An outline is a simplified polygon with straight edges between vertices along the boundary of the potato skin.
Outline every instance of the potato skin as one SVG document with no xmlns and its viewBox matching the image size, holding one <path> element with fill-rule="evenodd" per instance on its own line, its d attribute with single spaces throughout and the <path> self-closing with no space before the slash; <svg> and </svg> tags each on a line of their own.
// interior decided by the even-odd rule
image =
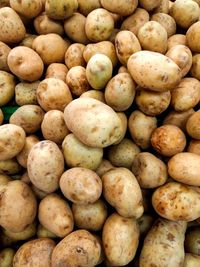
<svg viewBox="0 0 200 267">
<path fill-rule="evenodd" d="M 169 50 L 174 46 L 178 45 L 182 45 L 186 46 L 186 36 L 183 34 L 176 34 L 172 35 L 172 36 L 168 38 L 167 45 L 168 48 L 166 49 Z"/>
<path fill-rule="evenodd" d="M 195 139 L 200 140 L 200 130 L 198 126 L 199 125 L 200 115 L 200 110 L 197 111 L 189 117 L 189 118 L 186 124 L 186 128 L 188 133 L 191 137 Z"/>
<path fill-rule="evenodd" d="M 140 6 L 147 10 L 147 11 L 151 11 L 156 8 L 161 4 L 161 0 L 139 0 L 139 2 Z"/>
<path fill-rule="evenodd" d="M 78 0 L 78 4 L 79 6 L 78 8 L 79 12 L 85 16 L 86 16 L 92 11 L 96 9 L 101 7 L 100 0 L 86 0 L 88 1 L 82 0 Z"/>
<path fill-rule="evenodd" d="M 198 267 L 200 263 L 200 256 L 195 255 L 190 253 L 186 253 L 185 255 L 185 259 L 183 267 Z"/>
<path fill-rule="evenodd" d="M 190 75 L 195 78 L 199 80 L 200 80 L 200 55 L 198 54 L 197 54 L 193 56 L 192 59 L 192 66 L 190 70 Z"/>
<path fill-rule="evenodd" d="M 7 63 L 7 59 L 8 55 L 11 50 L 11 48 L 4 43 L 0 41 L 0 70 L 5 71 L 9 71 L 9 68 Z"/>
<path fill-rule="evenodd" d="M 102 177 L 105 173 L 114 168 L 115 168 L 111 163 L 111 162 L 105 159 L 103 159 L 101 163 L 97 169 L 96 172 L 99 176 L 100 177 Z"/>
<path fill-rule="evenodd" d="M 40 0 L 32 0 L 24 1 L 10 0 L 10 4 L 11 8 L 17 12 L 19 14 L 27 18 L 33 18 L 39 15 L 40 12 L 41 14 L 42 8 L 42 1 Z"/>
<path fill-rule="evenodd" d="M 102 7 L 109 11 L 113 13 L 116 13 L 122 16 L 126 16 L 130 15 L 134 12 L 137 7 L 138 3 L 138 0 L 133 0 L 124 2 L 123 0 L 120 0 L 116 2 L 114 2 L 111 0 L 100 0 Z"/>
<path fill-rule="evenodd" d="M 136 220 L 132 218 L 125 218 L 121 216 L 115 213 L 109 216 L 104 225 L 103 230 L 102 236 L 103 246 L 106 256 L 108 260 L 112 266 L 124 266 L 131 262 L 135 255 L 138 246 L 139 240 L 139 227 Z"/>
<path fill-rule="evenodd" d="M 59 63 L 53 63 L 49 65 L 47 69 L 45 78 L 56 78 L 61 80 L 65 82 L 66 81 L 66 77 L 68 70 L 68 69 L 65 64 Z"/>
<path fill-rule="evenodd" d="M 199 242 L 200 238 L 200 229 L 197 227 L 191 227 L 186 234 L 185 241 L 185 246 L 186 252 L 193 253 L 195 255 L 200 256 L 200 246 Z"/>
<path fill-rule="evenodd" d="M 74 43 L 70 45 L 65 54 L 65 63 L 69 69 L 75 66 L 80 66 L 85 67 L 86 65 L 85 58 L 84 60 L 83 54 L 85 47 L 85 45 L 77 43 Z"/>
<path fill-rule="evenodd" d="M 151 18 L 152 21 L 156 21 L 162 25 L 166 30 L 167 31 L 168 39 L 171 35 L 172 37 L 176 32 L 176 23 L 174 19 L 172 17 L 167 14 L 163 13 L 158 13 L 156 12 Z"/>
<path fill-rule="evenodd" d="M 194 140 L 194 139 L 190 141 L 187 149 L 187 152 L 194 153 L 200 155 L 200 140 Z"/>
<path fill-rule="evenodd" d="M 4 234 L 9 237 L 13 239 L 15 241 L 25 240 L 29 239 L 35 235 L 36 233 L 36 224 L 34 221 L 33 223 L 28 225 L 23 231 L 15 233 L 15 232 L 10 231 L 6 229 L 3 229 Z"/>
<path fill-rule="evenodd" d="M 195 23 L 190 26 L 190 27 L 186 33 L 186 38 L 188 47 L 190 48 L 192 52 L 200 53 L 200 46 L 198 41 L 199 39 L 200 33 L 199 29 L 200 23 L 200 21 L 199 21 Z"/>
<path fill-rule="evenodd" d="M 9 73 L 4 71 L 0 71 L 1 88 L 0 95 L 0 106 L 4 106 L 5 105 L 13 98 L 15 91 L 15 87 L 16 83 L 14 75 L 13 75 Z"/>
<path fill-rule="evenodd" d="M 37 105 L 38 103 L 37 101 L 36 90 L 40 82 L 41 81 L 37 81 L 35 82 L 30 83 L 24 82 L 18 83 L 15 87 L 15 99 L 16 103 L 20 106 L 27 105 Z"/>
<path fill-rule="evenodd" d="M 12 266 L 13 258 L 15 254 L 15 251 L 13 249 L 9 248 L 4 248 L 6 249 L 1 250 L 0 255 L 0 266 L 3 267 L 10 267 Z"/>
</svg>

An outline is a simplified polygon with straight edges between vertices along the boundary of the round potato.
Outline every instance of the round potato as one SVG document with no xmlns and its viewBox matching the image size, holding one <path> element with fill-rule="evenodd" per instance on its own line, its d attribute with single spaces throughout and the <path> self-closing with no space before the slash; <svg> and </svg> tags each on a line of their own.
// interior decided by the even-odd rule
<svg viewBox="0 0 200 267">
<path fill-rule="evenodd" d="M 22 1 L 14 0 L 10 0 L 10 4 L 11 8 L 17 12 L 19 14 L 25 17 L 29 18 L 33 18 L 37 16 L 41 13 L 42 9 L 42 1 L 40 0 L 30 0 Z"/>
<path fill-rule="evenodd" d="M 43 226 L 44 225 L 39 224 L 38 226 L 37 233 L 37 237 L 40 238 L 50 238 L 52 239 L 58 237 Z"/>
<path fill-rule="evenodd" d="M 49 65 L 47 69 L 45 78 L 54 78 L 59 79 L 65 82 L 66 81 L 66 77 L 68 70 L 68 69 L 65 64 L 59 63 L 53 63 Z"/>
<path fill-rule="evenodd" d="M 190 70 L 190 72 L 191 76 L 199 80 L 200 80 L 200 54 L 197 54 L 193 56 L 192 59 L 192 66 Z"/>
<path fill-rule="evenodd" d="M 138 2 L 137 0 L 133 0 L 124 2 L 123 0 L 120 0 L 116 2 L 114 2 L 111 0 L 100 0 L 101 4 L 103 7 L 104 8 L 111 12 L 116 13 L 122 16 L 127 16 L 132 14 L 135 10 L 137 8 Z"/>
<path fill-rule="evenodd" d="M 194 255 L 195 254 L 186 253 L 185 255 L 185 259 L 183 267 L 198 267 L 200 263 L 200 256 Z"/>
<path fill-rule="evenodd" d="M 15 91 L 15 86 L 16 84 L 15 77 L 11 74 L 7 72 L 3 71 L 0 70 L 0 79 L 1 83 L 0 88 L 0 106 L 4 106 L 5 105 L 13 98 Z"/>
<path fill-rule="evenodd" d="M 24 82 L 18 83 L 15 87 L 15 99 L 16 103 L 20 106 L 27 105 L 36 105 L 38 104 L 37 100 L 36 91 L 38 86 L 40 82 L 41 81 L 38 81 L 30 83 Z"/>
<path fill-rule="evenodd" d="M 13 262 L 14 254 L 15 256 L 15 251 L 13 249 L 9 248 L 4 248 L 6 249 L 1 250 L 0 255 L 0 266 L 3 267 L 11 267 Z"/>
<path fill-rule="evenodd" d="M 200 229 L 197 227 L 193 227 L 189 229 L 186 235 L 185 240 L 185 246 L 186 252 L 190 253 L 194 253 L 192 254 L 200 256 Z"/>
<path fill-rule="evenodd" d="M 186 124 L 186 128 L 188 133 L 192 138 L 200 140 L 200 130 L 198 124 L 199 126 L 200 114 L 200 110 L 197 111 L 189 117 L 189 118 Z"/>
<path fill-rule="evenodd" d="M 182 34 L 176 34 L 172 35 L 172 36 L 168 38 L 167 44 L 167 48 L 168 50 L 172 48 L 174 46 L 178 45 L 182 45 L 186 46 L 186 36 Z"/>
<path fill-rule="evenodd" d="M 8 55 L 11 50 L 11 48 L 7 45 L 4 43 L 0 41 L 0 70 L 5 71 L 9 71 L 9 68 L 7 62 Z"/>
<path fill-rule="evenodd" d="M 194 153 L 200 155 L 200 140 L 191 140 L 187 149 L 187 153 L 188 152 Z"/>
<path fill-rule="evenodd" d="M 2 125 L 4 119 L 4 115 L 1 109 L 0 110 L 0 125 Z"/>
<path fill-rule="evenodd" d="M 59 185 L 59 180 L 64 170 L 64 159 L 62 154 L 58 146 L 54 142 L 47 140 L 38 143 L 33 146 L 28 156 L 27 166 L 28 174 L 33 185 L 34 185 L 39 189 L 47 193 L 51 193 L 58 189 Z"/>
<path fill-rule="evenodd" d="M 16 162 L 16 158 L 11 158 L 13 159 L 4 160 L 0 161 L 0 173 L 8 175 L 12 175 L 17 174 L 21 171 L 21 167 L 17 161 Z"/>
<path fill-rule="evenodd" d="M 86 63 L 84 59 L 83 54 L 85 47 L 85 45 L 77 43 L 75 43 L 70 45 L 65 54 L 65 63 L 69 69 L 75 66 L 81 66 L 85 67 L 86 65 Z"/>
<path fill-rule="evenodd" d="M 111 163 L 111 162 L 105 159 L 103 159 L 101 163 L 97 169 L 96 168 L 96 172 L 100 178 L 101 177 L 105 174 L 105 173 L 114 168 L 115 168 Z"/>
<path fill-rule="evenodd" d="M 17 241 L 30 239 L 32 237 L 36 234 L 36 223 L 34 222 L 30 224 L 23 230 L 24 231 L 18 232 L 16 233 L 6 229 L 3 230 L 4 234 L 11 238 L 12 238 L 12 239 Z"/>
<path fill-rule="evenodd" d="M 85 16 L 86 16 L 92 11 L 96 9 L 101 7 L 100 0 L 86 0 L 88 1 L 82 0 L 78 0 L 78 8 L 79 12 Z"/>
<path fill-rule="evenodd" d="M 167 34 L 168 38 L 176 33 L 176 23 L 174 19 L 170 15 L 163 13 L 155 13 L 151 18 L 152 21 L 155 21 L 159 23 L 164 27 L 167 32 Z"/>
<path fill-rule="evenodd" d="M 140 6 L 147 10 L 147 11 L 151 11 L 159 6 L 160 6 L 161 2 L 161 0 L 139 0 L 139 2 Z"/>
<path fill-rule="evenodd" d="M 200 46 L 198 40 L 199 40 L 200 32 L 199 28 L 200 22 L 200 21 L 197 22 L 191 25 L 187 32 L 186 33 L 186 38 L 188 46 L 191 50 L 193 52 L 200 53 Z M 193 2 L 195 5 L 194 1 L 190 1 Z"/>
<path fill-rule="evenodd" d="M 88 97 L 93 98 L 102 102 L 105 103 L 105 101 L 104 92 L 97 90 L 89 90 L 87 91 L 80 95 L 82 96 L 79 97 Z"/>
</svg>

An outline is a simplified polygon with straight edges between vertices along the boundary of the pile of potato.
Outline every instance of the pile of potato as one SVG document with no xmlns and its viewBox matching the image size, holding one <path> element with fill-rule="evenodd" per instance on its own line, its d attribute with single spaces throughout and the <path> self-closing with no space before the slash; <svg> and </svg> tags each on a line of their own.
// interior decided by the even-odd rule
<svg viewBox="0 0 200 267">
<path fill-rule="evenodd" d="M 83 0 L 0 0 L 0 107 L 19 106 L 7 122 L 4 118 L 4 113 L 0 110 L 0 267 L 91 267 L 95 266 L 168 267 L 200 267 L 200 53 L 200 0 L 194 0 Z"/>
</svg>

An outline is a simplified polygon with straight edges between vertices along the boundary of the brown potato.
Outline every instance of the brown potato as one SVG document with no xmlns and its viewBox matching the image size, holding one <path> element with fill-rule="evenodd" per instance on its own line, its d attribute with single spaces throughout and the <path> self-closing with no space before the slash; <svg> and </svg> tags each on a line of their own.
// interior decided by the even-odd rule
<svg viewBox="0 0 200 267">
<path fill-rule="evenodd" d="M 4 234 L 9 237 L 13 239 L 14 240 L 18 241 L 23 240 L 27 240 L 34 236 L 36 233 L 36 223 L 34 222 L 30 224 L 24 229 L 25 230 L 16 233 L 6 229 L 3 229 Z"/>
<path fill-rule="evenodd" d="M 138 2 L 137 0 L 133 0 L 124 2 L 123 0 L 120 0 L 116 2 L 112 2 L 111 0 L 100 0 L 102 7 L 106 9 L 111 12 L 116 13 L 122 16 L 127 16 L 132 14 L 135 10 L 137 8 Z"/>
<path fill-rule="evenodd" d="M 8 175 L 12 175 L 17 174 L 21 171 L 21 167 L 17 161 L 16 162 L 16 158 L 12 158 L 12 159 L 5 160 L 1 160 L 0 163 L 0 173 Z"/>
<path fill-rule="evenodd" d="M 151 11 L 156 8 L 161 4 L 161 0 L 139 0 L 139 2 L 140 6 L 147 10 L 147 11 Z"/>
<path fill-rule="evenodd" d="M 142 235 L 146 235 L 148 233 L 152 226 L 154 221 L 154 219 L 151 215 L 147 214 L 143 214 L 137 221 L 138 221 L 138 223 L 140 230 L 140 234 Z"/>
<path fill-rule="evenodd" d="M 162 25 L 165 29 L 167 32 L 168 38 L 176 33 L 176 23 L 174 19 L 170 15 L 163 13 L 155 13 L 151 18 L 152 21 L 156 21 Z"/>
<path fill-rule="evenodd" d="M 190 70 L 190 72 L 191 76 L 199 80 L 200 80 L 200 54 L 197 54 L 193 56 L 192 61 L 192 66 Z"/>
<path fill-rule="evenodd" d="M 28 173 L 26 170 L 22 175 L 20 179 L 22 181 L 26 183 L 26 184 L 30 184 L 31 183 L 30 178 L 28 175 Z"/>
<path fill-rule="evenodd" d="M 186 124 L 186 128 L 188 133 L 192 138 L 200 140 L 200 131 L 199 126 L 200 114 L 200 110 L 197 111 L 189 117 L 189 118 Z"/>
<path fill-rule="evenodd" d="M 20 46 L 24 46 L 28 47 L 32 49 L 33 42 L 34 40 L 37 36 L 38 35 L 30 34 L 26 34 L 22 41 L 20 42 Z"/>
<path fill-rule="evenodd" d="M 117 116 L 118 116 L 121 122 L 122 129 L 121 130 L 121 135 L 116 142 L 113 143 L 113 145 L 116 145 L 120 143 L 124 138 L 126 134 L 128 122 L 128 120 L 125 114 L 126 113 L 121 112 L 117 112 Z"/>
<path fill-rule="evenodd" d="M 25 17 L 29 18 L 33 18 L 37 16 L 41 13 L 42 9 L 42 4 L 41 0 L 30 0 L 26 1 L 10 0 L 10 4 L 11 8 L 17 12 L 19 14 Z"/>
<path fill-rule="evenodd" d="M 185 259 L 183 267 L 198 267 L 200 263 L 200 256 L 195 255 L 190 253 L 186 253 L 185 255 Z"/>
<path fill-rule="evenodd" d="M 68 69 L 65 64 L 59 63 L 53 63 L 49 65 L 46 72 L 45 78 L 54 78 L 59 79 L 65 82 L 66 81 L 66 77 L 68 70 Z"/>
<path fill-rule="evenodd" d="M 13 75 L 7 72 L 3 71 L 0 70 L 0 82 L 1 80 L 0 89 L 0 106 L 4 106 L 5 105 L 13 98 L 15 91 L 15 87 L 16 83 L 15 78 Z"/>
<path fill-rule="evenodd" d="M 13 260 L 15 253 L 16 252 L 12 249 L 10 248 L 6 248 L 2 250 L 1 249 L 0 256 L 0 266 L 3 267 L 12 267 Z"/>
<path fill-rule="evenodd" d="M 186 46 L 186 36 L 182 34 L 176 34 L 172 35 L 172 36 L 168 38 L 167 45 L 167 50 L 171 49 L 174 46 L 178 45 L 182 45 Z"/>
<path fill-rule="evenodd" d="M 193 228 L 189 228 L 188 232 L 186 233 L 185 242 L 185 248 L 187 253 L 194 253 L 192 254 L 196 255 L 200 256 L 200 241 L 199 243 L 200 237 L 200 229 L 197 227 L 191 227 Z"/>
<path fill-rule="evenodd" d="M 50 238 L 52 239 L 57 237 L 57 236 L 43 226 L 44 225 L 39 224 L 38 226 L 37 233 L 37 237 L 40 238 Z"/>
<path fill-rule="evenodd" d="M 84 59 L 83 54 L 85 47 L 85 45 L 77 43 L 75 43 L 70 45 L 65 54 L 65 63 L 69 69 L 75 66 L 81 66 L 85 67 L 86 65 L 86 63 Z"/>
<path fill-rule="evenodd" d="M 8 0 L 2 0 L 0 4 L 0 8 L 5 7 L 10 7 L 10 1 Z"/>
<path fill-rule="evenodd" d="M 200 51 L 200 46 L 198 41 L 199 39 L 200 33 L 199 29 L 200 21 L 197 22 L 191 25 L 187 32 L 186 33 L 186 38 L 188 46 L 191 50 L 193 52 L 199 53 Z M 193 0 L 192 2 L 195 4 Z"/>
<path fill-rule="evenodd" d="M 11 50 L 11 48 L 7 45 L 4 43 L 0 41 L 0 70 L 5 71 L 9 71 L 9 68 L 7 62 L 8 55 Z"/>
<path fill-rule="evenodd" d="M 119 66 L 118 73 L 118 74 L 121 73 L 128 73 L 128 71 L 126 67 L 125 66 L 121 66 L 120 68 Z"/>
<path fill-rule="evenodd" d="M 1 109 L 0 110 L 0 125 L 2 125 L 4 119 L 4 115 Z"/>
<path fill-rule="evenodd" d="M 96 172 L 100 178 L 101 177 L 105 174 L 105 173 L 114 168 L 115 168 L 111 163 L 111 162 L 105 159 L 103 159 L 101 163 L 97 169 L 96 168 Z"/>
<path fill-rule="evenodd" d="M 163 13 L 168 14 L 169 12 L 169 0 L 161 0 L 161 2 L 159 6 L 158 6 L 153 10 L 154 14 L 159 13 Z"/>
<path fill-rule="evenodd" d="M 85 16 L 86 16 L 92 11 L 96 9 L 101 7 L 100 0 L 86 0 L 88 1 L 82 0 L 78 0 L 78 6 L 79 4 L 78 8 L 79 12 L 83 14 Z"/>
<path fill-rule="evenodd" d="M 105 103 L 105 99 L 104 92 L 97 90 L 89 90 L 85 92 L 83 93 L 82 93 L 80 97 L 88 97 L 93 98 L 102 102 Z"/>
<path fill-rule="evenodd" d="M 30 83 L 24 82 L 18 83 L 15 87 L 15 99 L 16 103 L 20 106 L 27 105 L 36 105 L 38 104 L 37 99 L 36 91 L 38 86 L 40 82 L 41 81 L 38 81 Z"/>
<path fill-rule="evenodd" d="M 200 155 L 200 140 L 191 140 L 187 149 L 187 153 L 188 152 L 194 153 Z"/>
</svg>

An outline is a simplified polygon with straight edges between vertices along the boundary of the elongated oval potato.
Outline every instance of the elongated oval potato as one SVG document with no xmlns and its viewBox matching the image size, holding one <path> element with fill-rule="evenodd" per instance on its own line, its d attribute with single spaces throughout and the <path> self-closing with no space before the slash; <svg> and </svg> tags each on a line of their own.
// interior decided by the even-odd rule
<svg viewBox="0 0 200 267">
<path fill-rule="evenodd" d="M 196 254 L 186 253 L 185 255 L 185 259 L 183 267 L 199 267 L 200 265 L 200 256 L 194 255 Z"/>
<path fill-rule="evenodd" d="M 80 141 L 89 146 L 94 147 L 100 147 L 98 148 L 106 147 L 116 142 L 121 137 L 122 133 L 122 123 L 116 113 L 107 105 L 97 100 L 90 98 L 84 97 L 73 100 L 65 109 L 64 112 L 64 116 L 66 124 L 68 128 Z"/>
<path fill-rule="evenodd" d="M 186 128 L 188 133 L 191 137 L 195 139 L 200 140 L 200 130 L 199 126 L 200 114 L 200 110 L 197 111 L 193 114 L 191 115 L 186 124 Z"/>
<path fill-rule="evenodd" d="M 138 3 L 138 0 L 133 0 L 127 1 L 121 0 L 113 2 L 112 0 L 101 0 L 101 4 L 103 7 L 104 8 L 113 13 L 116 13 L 122 16 L 127 16 L 132 14 L 137 7 Z"/>
<path fill-rule="evenodd" d="M 182 222 L 173 222 L 163 219 L 159 218 L 155 223 L 147 234 L 144 242 L 140 256 L 140 266 L 143 267 L 154 267 L 152 266 L 161 267 L 167 266 L 174 267 L 183 266 L 184 258 L 185 255 L 184 250 L 184 242 L 186 227 L 186 223 Z"/>
<path fill-rule="evenodd" d="M 195 187 L 191 187 L 186 185 L 175 182 L 170 182 L 155 190 L 152 197 L 152 203 L 155 210 L 159 215 L 169 220 L 176 221 L 192 221 L 200 217 L 200 193 L 199 188 Z"/>
<path fill-rule="evenodd" d="M 136 82 L 140 86 L 151 90 L 161 92 L 165 91 L 170 90 L 177 86 L 181 79 L 181 71 L 177 64 L 169 58 L 161 54 L 156 52 L 146 51 L 140 51 L 135 53 L 129 58 L 127 66 L 130 73 L 132 77 Z"/>
<path fill-rule="evenodd" d="M 125 218 L 121 216 L 116 213 L 114 213 L 107 219 L 104 225 L 103 230 L 102 236 L 103 246 L 106 256 L 109 262 L 113 266 L 126 266 L 134 257 L 138 246 L 139 240 L 139 233 L 140 235 L 139 227 L 136 220 L 132 218 Z"/>
</svg>

